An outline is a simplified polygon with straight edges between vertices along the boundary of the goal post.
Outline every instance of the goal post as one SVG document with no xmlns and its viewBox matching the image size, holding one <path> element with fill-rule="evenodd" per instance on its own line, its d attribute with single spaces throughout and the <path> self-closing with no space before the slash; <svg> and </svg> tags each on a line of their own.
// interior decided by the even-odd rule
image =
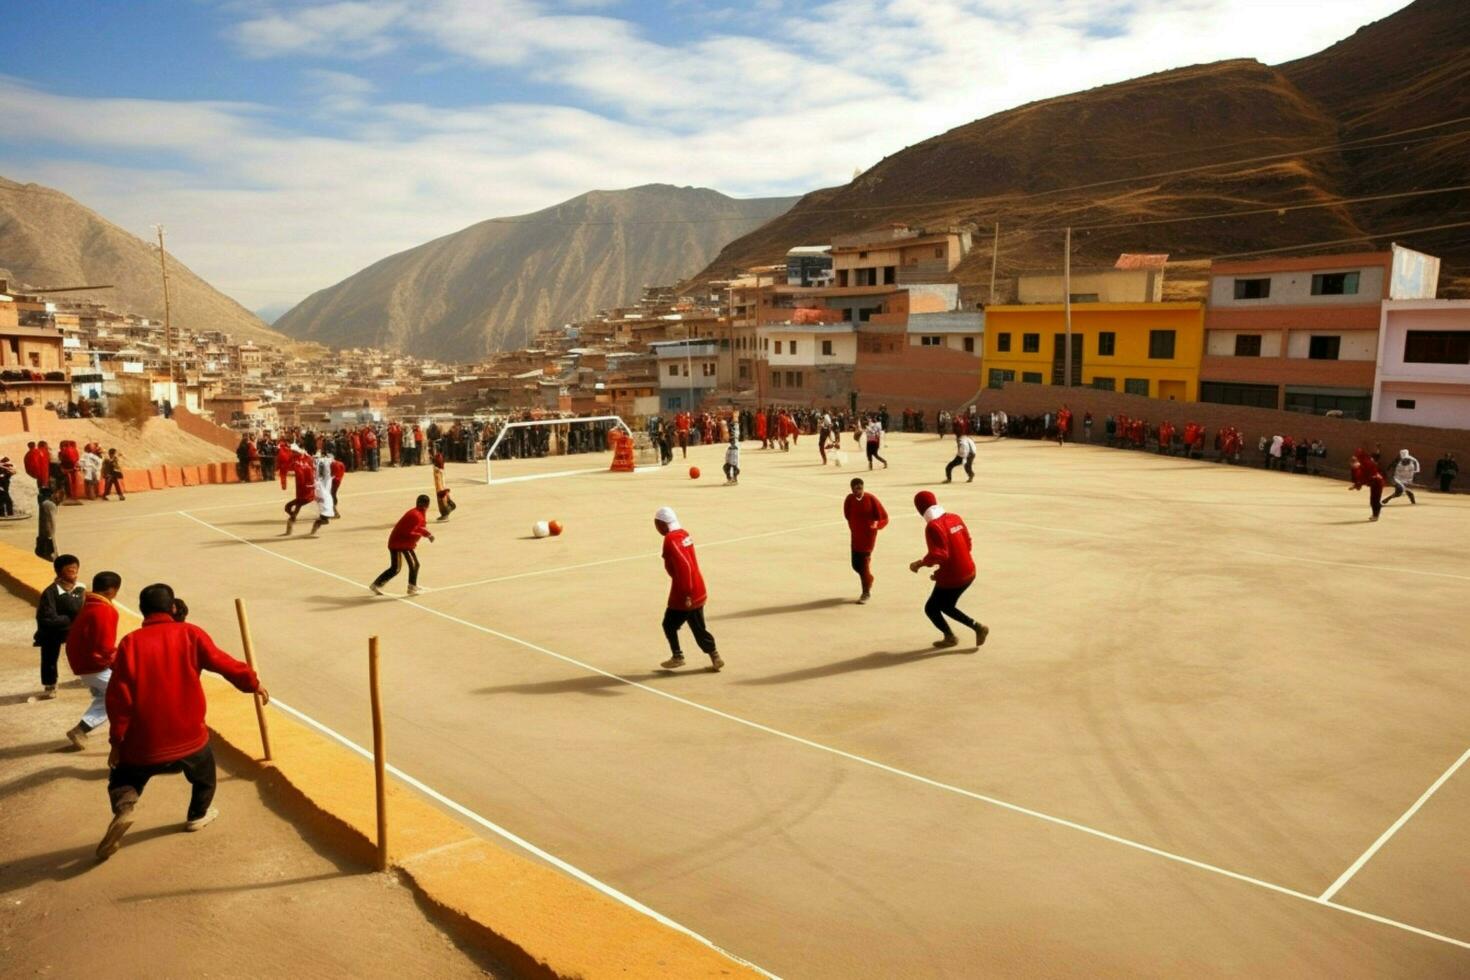
<svg viewBox="0 0 1470 980">
<path fill-rule="evenodd" d="M 613 427 L 621 428 L 638 446 L 638 436 L 619 415 L 604 415 L 599 416 L 568 418 L 553 418 L 516 421 L 505 423 L 501 426 L 485 456 L 485 479 L 487 484 L 493 480 L 493 465 L 496 453 L 511 432 L 523 429 L 547 429 L 559 437 L 569 434 L 573 426 L 601 423 L 612 423 Z M 560 455 L 567 452 L 568 447 L 563 443 L 555 447 L 557 451 L 550 451 L 547 455 Z M 599 455 L 604 450 L 586 455 Z"/>
</svg>

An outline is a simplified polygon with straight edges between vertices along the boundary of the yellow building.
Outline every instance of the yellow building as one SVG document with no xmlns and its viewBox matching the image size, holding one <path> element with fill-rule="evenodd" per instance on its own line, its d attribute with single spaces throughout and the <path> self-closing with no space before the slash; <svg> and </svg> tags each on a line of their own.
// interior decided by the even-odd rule
<svg viewBox="0 0 1470 980">
<path fill-rule="evenodd" d="M 1196 401 L 1199 393 L 1199 374 L 1203 345 L 1203 304 L 1192 302 L 1088 303 L 1072 304 L 1073 384 L 1179 401 Z M 1008 381 L 1060 385 L 1064 384 L 1065 327 L 1064 308 L 1061 304 L 995 305 L 985 310 L 985 344 L 982 368 L 987 386 L 998 387 Z"/>
</svg>

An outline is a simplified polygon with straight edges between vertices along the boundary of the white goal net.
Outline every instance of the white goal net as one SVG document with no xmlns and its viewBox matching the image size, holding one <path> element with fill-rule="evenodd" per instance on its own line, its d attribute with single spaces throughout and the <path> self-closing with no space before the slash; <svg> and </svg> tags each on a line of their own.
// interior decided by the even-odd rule
<svg viewBox="0 0 1470 980">
<path fill-rule="evenodd" d="M 498 427 L 485 450 L 485 475 L 487 484 L 493 481 L 495 464 L 509 460 L 564 456 L 585 461 L 586 469 L 609 468 L 611 458 L 608 430 L 619 429 L 633 439 L 636 466 L 658 465 L 658 451 L 646 433 L 633 431 L 619 415 L 578 418 L 554 418 L 487 423 Z"/>
</svg>

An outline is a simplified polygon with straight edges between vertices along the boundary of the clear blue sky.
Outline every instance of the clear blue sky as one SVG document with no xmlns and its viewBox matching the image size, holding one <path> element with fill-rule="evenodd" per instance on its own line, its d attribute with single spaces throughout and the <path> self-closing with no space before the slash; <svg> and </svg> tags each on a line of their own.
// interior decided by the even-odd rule
<svg viewBox="0 0 1470 980">
<path fill-rule="evenodd" d="M 525 213 L 593 189 L 661 182 L 707 186 L 738 196 L 788 195 L 837 184 L 891 152 L 968 121 L 1021 103 L 1185 64 L 1242 56 L 1274 63 L 1316 51 L 1406 4 L 1404 0 L 1275 0 L 820 0 L 814 3 L 574 0 L 30 0 L 6 5 L 6 57 L 0 65 L 0 175 L 57 187 L 139 235 L 161 220 L 182 260 L 252 309 L 287 305 L 383 256 L 488 217 Z"/>
</svg>

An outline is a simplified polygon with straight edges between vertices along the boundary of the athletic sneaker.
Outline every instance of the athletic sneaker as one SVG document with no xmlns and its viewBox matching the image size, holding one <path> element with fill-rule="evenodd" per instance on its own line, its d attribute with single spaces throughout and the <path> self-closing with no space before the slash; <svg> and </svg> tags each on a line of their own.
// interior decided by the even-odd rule
<svg viewBox="0 0 1470 980">
<path fill-rule="evenodd" d="M 370 584 L 369 589 L 375 594 L 380 596 L 385 594 L 382 587 L 379 583 L 375 582 Z"/>
<path fill-rule="evenodd" d="M 38 696 L 38 700 L 50 700 L 57 698 L 57 690 L 56 685 L 46 685 L 42 693 Z"/>
<path fill-rule="evenodd" d="M 66 736 L 69 741 L 77 750 L 81 750 L 85 748 L 88 738 L 88 732 L 79 724 L 67 731 Z"/>
<path fill-rule="evenodd" d="M 660 667 L 664 669 L 671 670 L 683 667 L 686 663 L 685 658 L 681 655 L 676 655 L 661 663 Z"/>
<path fill-rule="evenodd" d="M 724 667 L 724 661 L 717 652 L 710 654 L 711 664 L 709 669 L 713 672 L 718 672 Z"/>
<path fill-rule="evenodd" d="M 946 634 L 945 638 L 935 641 L 932 645 L 936 648 L 947 648 L 957 646 L 959 641 L 953 634 Z"/>
<path fill-rule="evenodd" d="M 871 596 L 870 592 L 864 591 L 856 601 L 859 604 L 865 604 L 870 600 Z"/>
<path fill-rule="evenodd" d="M 408 585 L 407 594 L 411 596 L 420 595 L 426 591 L 424 588 L 417 585 Z"/>
<path fill-rule="evenodd" d="M 123 804 L 116 812 L 96 850 L 96 857 L 100 860 L 106 860 L 116 852 L 120 846 L 122 839 L 134 821 L 134 808 L 132 804 Z"/>
<path fill-rule="evenodd" d="M 190 832 L 196 832 L 202 830 L 216 819 L 219 815 L 219 809 L 210 806 L 205 815 L 198 818 L 188 820 L 185 825 L 185 831 Z"/>
<path fill-rule="evenodd" d="M 976 647 L 978 648 L 984 645 L 988 636 L 989 628 L 982 624 L 977 623 L 975 627 Z"/>
</svg>

